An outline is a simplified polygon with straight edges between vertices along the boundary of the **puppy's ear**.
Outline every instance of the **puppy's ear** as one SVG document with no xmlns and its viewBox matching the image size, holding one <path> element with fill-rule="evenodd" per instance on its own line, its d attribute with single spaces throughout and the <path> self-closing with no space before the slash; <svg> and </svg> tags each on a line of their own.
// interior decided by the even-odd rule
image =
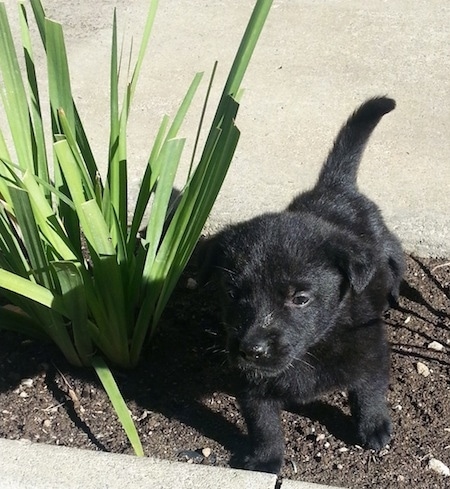
<svg viewBox="0 0 450 489">
<path fill-rule="evenodd" d="M 220 244 L 218 235 L 213 237 L 204 239 L 199 242 L 197 246 L 198 252 L 197 251 L 198 271 L 198 282 L 200 286 L 206 285 L 212 278 L 216 269 L 220 262 L 221 250 Z"/>
<path fill-rule="evenodd" d="M 369 246 L 361 241 L 346 235 L 336 237 L 327 244 L 327 249 L 335 263 L 347 279 L 350 285 L 357 294 L 361 293 L 368 285 L 374 276 L 376 268 L 376 259 L 375 255 Z"/>
</svg>

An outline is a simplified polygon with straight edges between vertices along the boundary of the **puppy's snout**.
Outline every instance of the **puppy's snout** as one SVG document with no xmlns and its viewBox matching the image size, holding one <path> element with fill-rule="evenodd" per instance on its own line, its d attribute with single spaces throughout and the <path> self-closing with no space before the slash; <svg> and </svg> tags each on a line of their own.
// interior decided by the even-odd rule
<svg viewBox="0 0 450 489">
<path fill-rule="evenodd" d="M 239 354 L 244 360 L 249 361 L 257 361 L 261 359 L 265 358 L 269 356 L 269 345 L 267 341 L 262 339 L 255 341 L 243 341 L 239 346 Z"/>
</svg>

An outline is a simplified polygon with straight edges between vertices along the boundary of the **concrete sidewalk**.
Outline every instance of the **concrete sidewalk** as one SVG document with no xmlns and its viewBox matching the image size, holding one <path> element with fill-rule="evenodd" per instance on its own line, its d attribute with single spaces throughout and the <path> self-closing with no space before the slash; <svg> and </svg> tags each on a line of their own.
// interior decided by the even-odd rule
<svg viewBox="0 0 450 489">
<path fill-rule="evenodd" d="M 335 0 L 331 2 L 304 0 L 275 0 L 243 84 L 245 90 L 237 122 L 242 134 L 236 155 L 209 222 L 211 229 L 264 212 L 280 210 L 300 191 L 311 186 L 340 126 L 355 107 L 368 97 L 386 93 L 397 100 L 397 109 L 382 120 L 372 137 L 363 160 L 359 176 L 360 188 L 380 205 L 388 223 L 399 235 L 407 249 L 423 255 L 450 256 L 450 58 L 448 54 L 450 3 L 443 0 L 413 3 L 408 0 L 374 1 Z M 129 153 L 131 196 L 135 195 L 161 117 L 166 112 L 173 116 L 196 71 L 205 71 L 205 77 L 182 133 L 188 137 L 185 158 L 187 168 L 209 74 L 216 58 L 219 64 L 206 121 L 213 110 L 253 7 L 254 0 L 228 0 L 224 2 L 208 0 L 160 0 L 153 35 L 131 113 Z M 148 0 L 111 0 L 62 2 L 58 0 L 43 0 L 48 15 L 63 24 L 77 105 L 99 162 L 106 162 L 109 125 L 109 57 L 113 8 L 118 9 L 120 39 L 134 37 L 136 53 L 148 6 Z M 11 18 L 16 17 L 15 0 L 5 0 Z"/>
<path fill-rule="evenodd" d="M 276 0 L 243 85 L 246 89 L 237 122 L 243 134 L 235 158 L 208 225 L 211 229 L 264 212 L 282 209 L 296 193 L 311 185 L 339 127 L 354 108 L 367 97 L 386 93 L 397 99 L 398 108 L 381 121 L 372 138 L 364 158 L 359 179 L 361 189 L 379 204 L 390 226 L 397 232 L 407 250 L 423 255 L 450 256 L 450 58 L 448 54 L 450 3 L 443 0 L 431 0 L 420 3 L 407 0 L 373 1 L 336 0 L 330 3 L 307 0 Z M 131 195 L 135 195 L 160 119 L 165 112 L 173 115 L 196 71 L 210 71 L 216 58 L 220 62 L 207 118 L 215 105 L 255 1 L 245 0 L 161 0 L 153 38 L 132 111 L 129 142 Z M 122 456 L 0 440 L 0 488 L 107 488 L 176 488 L 267 489 L 275 487 L 275 476 Z M 64 26 L 76 102 L 98 161 L 106 162 L 109 124 L 108 119 L 109 56 L 113 7 L 117 5 L 120 28 L 139 41 L 148 0 L 77 0 L 70 2 L 43 0 L 48 14 Z M 197 96 L 182 134 L 188 138 L 185 165 L 186 169 L 204 94 Z M 317 489 L 322 486 L 282 481 L 282 489 Z M 5 0 L 10 19 L 16 17 L 16 0 Z"/>
<path fill-rule="evenodd" d="M 150 458 L 140 458 L 127 455 L 110 454 L 86 450 L 80 450 L 21 441 L 0 440 L 0 489 L 174 489 L 333 489 L 329 486 L 300 482 L 284 481 L 277 485 L 277 476 L 270 474 L 163 461 Z"/>
</svg>

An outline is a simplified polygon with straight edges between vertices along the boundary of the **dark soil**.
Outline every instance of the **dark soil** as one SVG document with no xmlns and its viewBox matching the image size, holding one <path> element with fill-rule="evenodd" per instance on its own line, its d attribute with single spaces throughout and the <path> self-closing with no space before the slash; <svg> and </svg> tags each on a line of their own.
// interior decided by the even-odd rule
<svg viewBox="0 0 450 489">
<path fill-rule="evenodd" d="M 450 266 L 435 267 L 449 261 L 408 257 L 408 270 L 398 308 L 385 314 L 392 347 L 392 380 L 388 396 L 394 424 L 394 436 L 390 447 L 377 454 L 352 444 L 353 434 L 345 393 L 336 392 L 297 413 L 285 412 L 283 418 L 286 437 L 285 462 L 282 477 L 356 488 L 441 488 L 450 487 L 450 480 L 428 469 L 429 458 L 436 458 L 450 466 Z M 138 368 L 131 372 L 114 371 L 115 376 L 133 414 L 146 454 L 162 458 L 222 466 L 235 465 L 246 445 L 245 426 L 235 399 L 230 391 L 228 366 L 222 350 L 216 300 L 212 291 L 194 290 L 186 286 L 188 276 L 184 276 L 165 315 L 159 335 L 155 338 Z M 12 439 L 26 438 L 33 441 L 121 453 L 132 453 L 131 449 L 106 396 L 92 372 L 72 369 L 54 347 L 22 338 L 7 332 L 0 332 L 0 436 Z M 418 361 L 430 368 L 428 377 L 417 372 Z M 440 353 L 427 346 L 435 340 L 445 347 Z M 206 448 L 212 451 L 206 458 L 200 451 Z"/>
</svg>

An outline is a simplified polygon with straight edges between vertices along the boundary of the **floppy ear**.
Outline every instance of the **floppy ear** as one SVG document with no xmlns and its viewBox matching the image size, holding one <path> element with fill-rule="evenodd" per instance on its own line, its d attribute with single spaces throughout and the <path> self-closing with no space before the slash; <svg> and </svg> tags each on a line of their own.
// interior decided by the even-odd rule
<svg viewBox="0 0 450 489">
<path fill-rule="evenodd" d="M 354 291 L 358 294 L 362 292 L 368 285 L 375 274 L 376 266 L 376 260 L 375 255 L 368 245 L 350 236 L 345 235 L 337 237 L 327 244 L 328 251 L 338 267 L 347 279 Z"/>
<path fill-rule="evenodd" d="M 220 261 L 221 250 L 218 236 L 214 236 L 214 237 L 203 239 L 198 243 L 197 259 L 198 269 L 198 282 L 200 286 L 206 285 L 211 279 Z"/>
</svg>

